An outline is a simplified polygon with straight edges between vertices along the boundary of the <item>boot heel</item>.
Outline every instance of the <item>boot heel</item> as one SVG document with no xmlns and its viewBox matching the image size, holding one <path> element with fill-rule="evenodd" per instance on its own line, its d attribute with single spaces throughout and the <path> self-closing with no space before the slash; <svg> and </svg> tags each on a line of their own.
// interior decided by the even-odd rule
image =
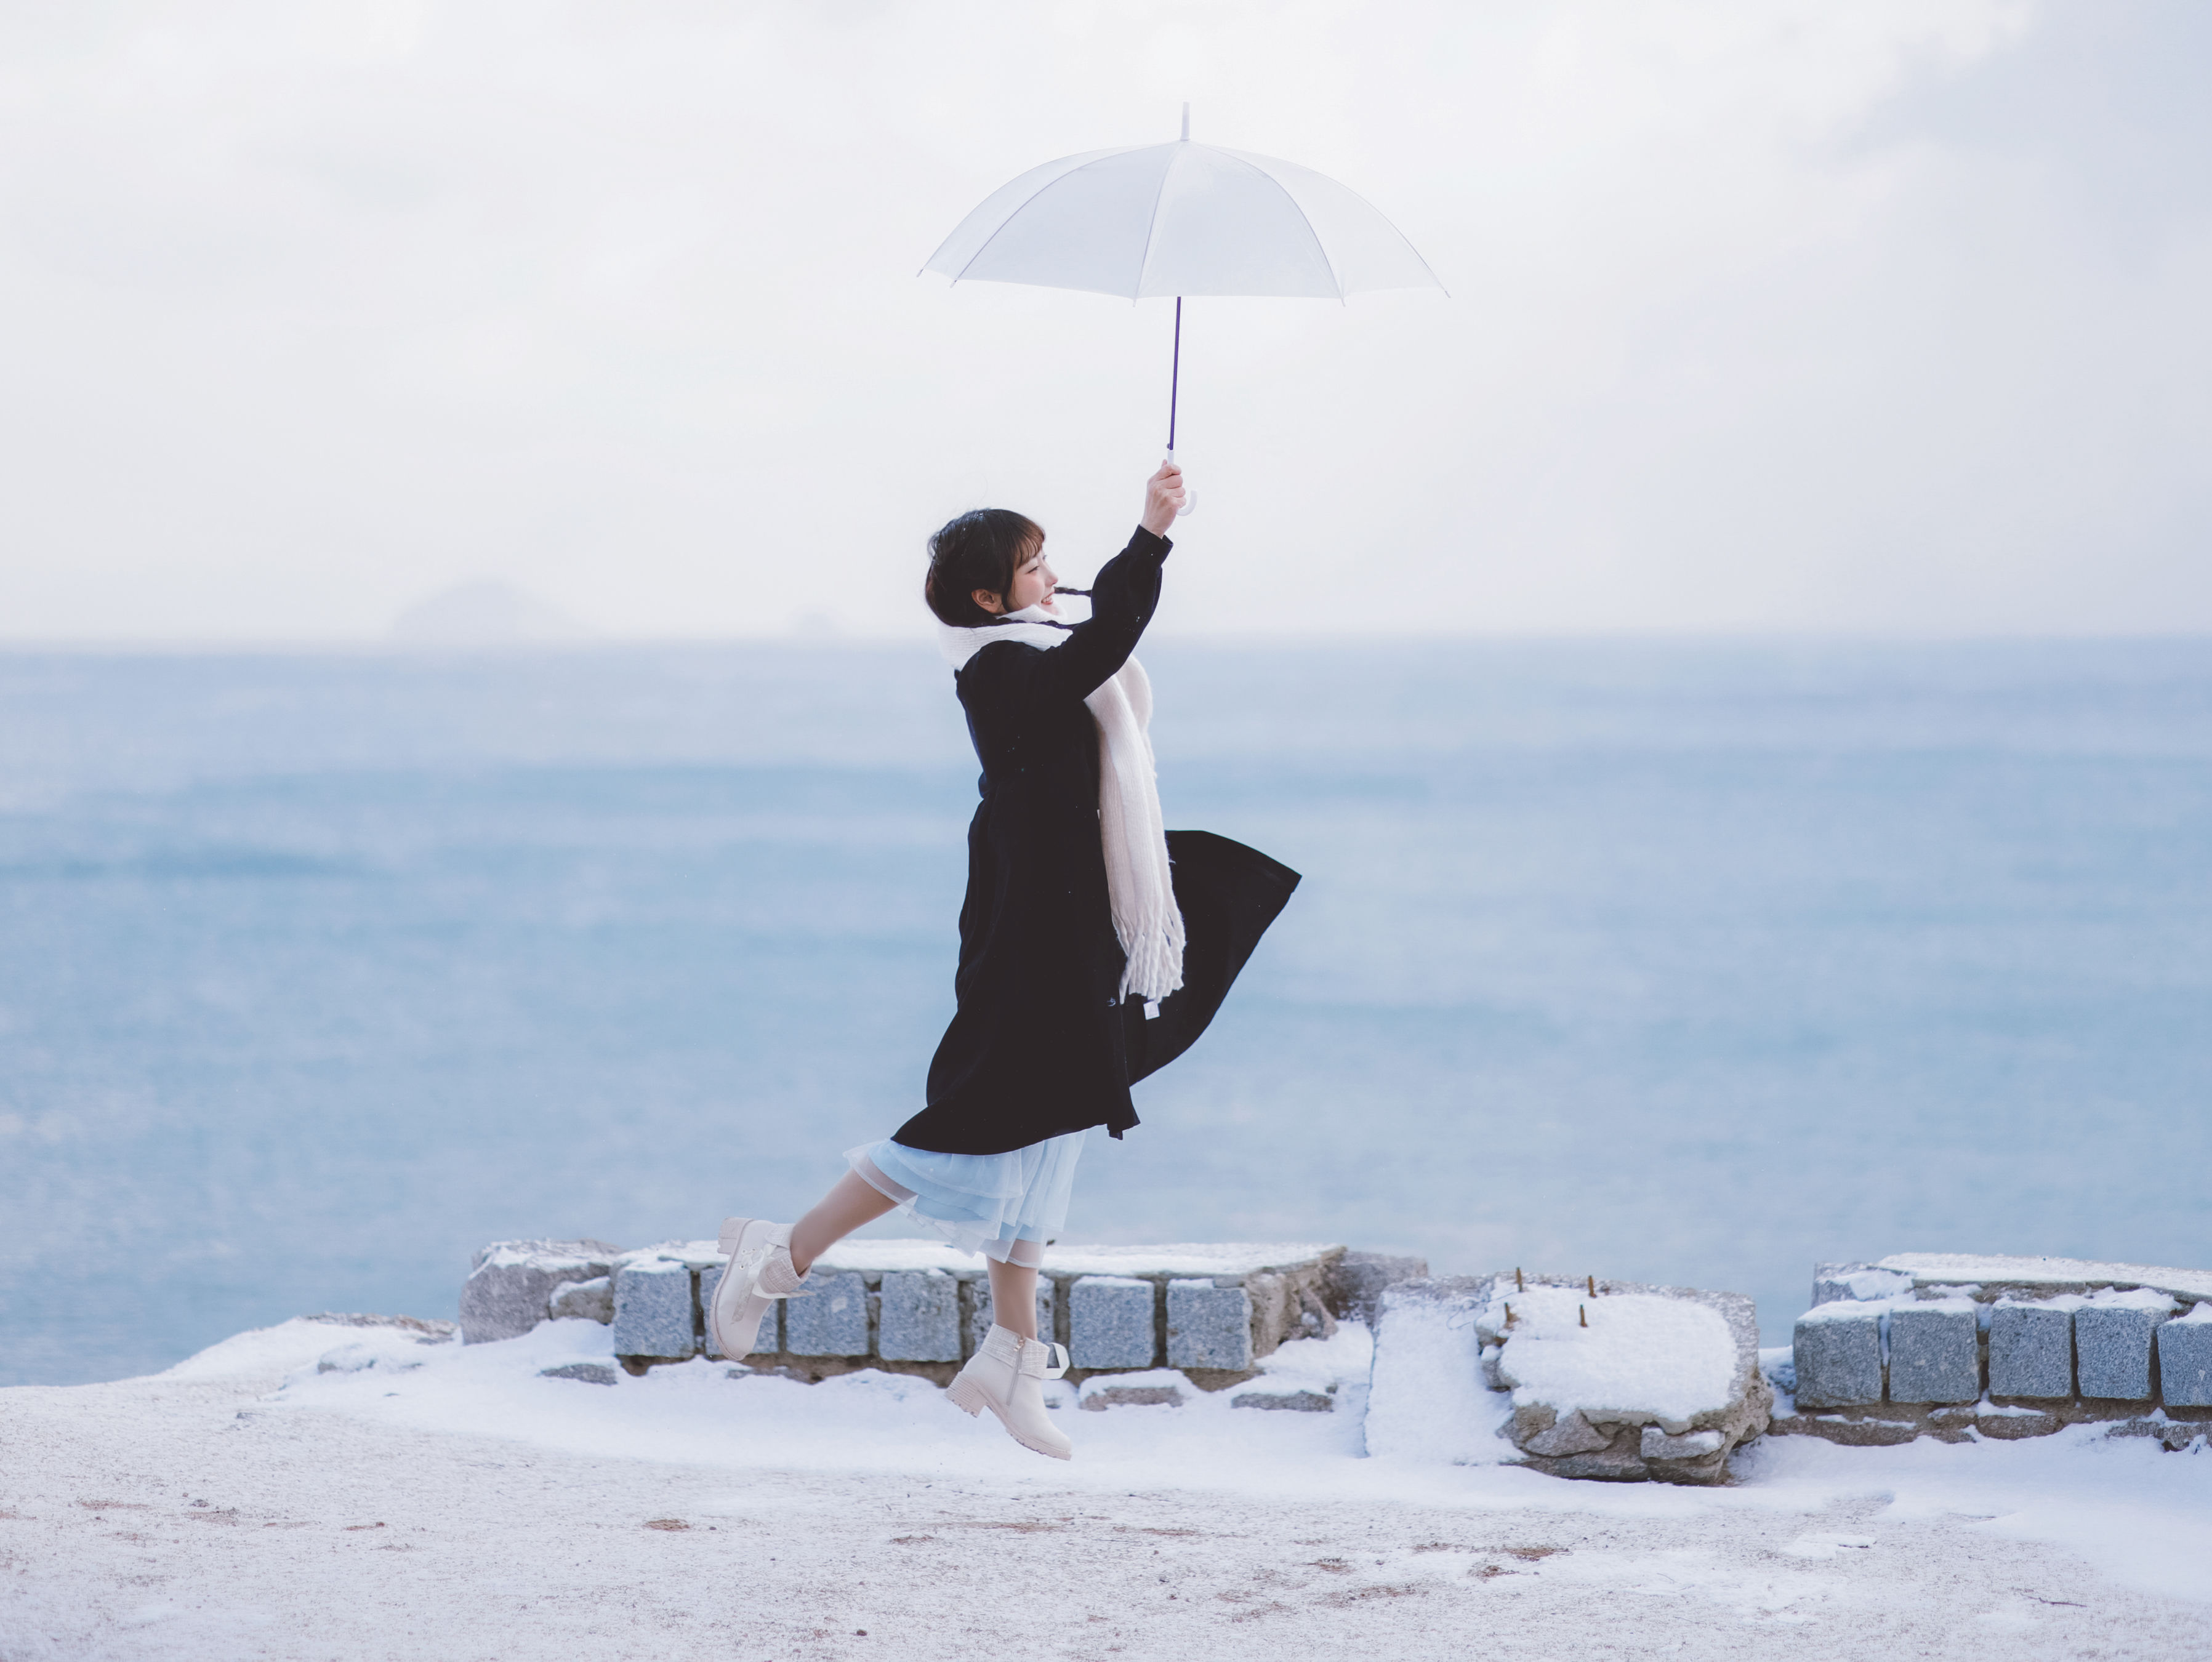
<svg viewBox="0 0 2212 1662">
<path fill-rule="evenodd" d="M 726 1218 L 721 1224 L 718 1240 L 719 1249 L 726 1255 L 732 1253 L 739 1243 L 744 1231 L 750 1219 L 733 1216 Z"/>
<path fill-rule="evenodd" d="M 946 1396 L 953 1404 L 971 1416 L 978 1416 L 982 1410 L 988 1405 L 987 1398 L 980 1386 L 975 1381 L 961 1377 L 957 1377 L 946 1389 Z"/>
</svg>

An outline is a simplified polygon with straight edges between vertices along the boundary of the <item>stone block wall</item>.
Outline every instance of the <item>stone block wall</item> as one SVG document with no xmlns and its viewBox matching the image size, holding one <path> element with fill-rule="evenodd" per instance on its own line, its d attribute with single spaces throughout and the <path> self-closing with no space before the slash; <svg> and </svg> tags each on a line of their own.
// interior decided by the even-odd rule
<svg viewBox="0 0 2212 1662">
<path fill-rule="evenodd" d="M 1310 1245 L 1212 1245 L 1075 1248 L 1056 1253 L 1039 1278 L 1038 1332 L 1070 1348 L 1073 1380 L 1097 1373 L 1179 1368 L 1207 1389 L 1251 1378 L 1255 1363 L 1289 1338 L 1331 1333 L 1339 1317 L 1364 1314 L 1384 1288 L 1426 1271 L 1421 1261 Z M 742 1362 L 811 1380 L 866 1367 L 921 1374 L 946 1382 L 993 1325 L 988 1279 L 981 1262 L 933 1241 L 843 1241 L 813 1269 L 805 1295 L 781 1301 L 764 1319 L 754 1351 Z M 714 1242 L 679 1243 L 626 1253 L 596 1242 L 501 1242 L 480 1253 L 462 1300 L 465 1315 L 475 1312 L 474 1341 L 514 1337 L 551 1315 L 611 1322 L 615 1351 L 634 1374 L 662 1362 L 716 1355 L 704 1318 L 725 1262 Z"/>
<path fill-rule="evenodd" d="M 1977 1435 L 2009 1440 L 2049 1435 L 2070 1423 L 2108 1422 L 2115 1435 L 2151 1436 L 2179 1448 L 2212 1431 L 2212 1276 L 2203 1272 L 2063 1259 L 1903 1255 L 1873 1265 L 1824 1265 L 1814 1271 L 1814 1305 L 1796 1325 L 1790 1378 L 1795 1408 L 1774 1419 L 1773 1433 L 1813 1435 L 1853 1445 L 1895 1443 L 1925 1435 L 1956 1441 Z"/>
</svg>

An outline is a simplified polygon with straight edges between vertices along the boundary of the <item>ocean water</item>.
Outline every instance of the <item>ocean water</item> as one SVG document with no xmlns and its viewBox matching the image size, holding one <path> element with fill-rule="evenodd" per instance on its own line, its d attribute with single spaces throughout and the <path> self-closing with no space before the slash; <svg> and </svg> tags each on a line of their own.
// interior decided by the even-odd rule
<svg viewBox="0 0 2212 1662">
<path fill-rule="evenodd" d="M 1070 1234 L 1090 1240 L 1298 1238 L 1422 1253 L 1440 1272 L 1514 1266 L 1730 1288 L 1754 1294 L 1772 1343 L 1802 1307 L 1814 1259 L 1951 1249 L 2212 1261 L 2212 644 L 1446 643 L 1260 646 L 1180 640 L 1148 647 L 1168 819 L 1245 840 L 1304 871 L 1304 884 L 1202 1045 L 1139 1093 L 1141 1128 L 1086 1150 Z M 926 647 L 778 645 L 450 656 L 0 653 L 0 1382 L 76 1382 L 155 1369 L 235 1330 L 323 1308 L 451 1315 L 472 1248 L 498 1236 L 584 1234 L 628 1244 L 708 1234 L 727 1210 L 792 1216 L 840 1172 L 838 1151 L 905 1119 L 947 1013 L 974 767 L 945 671 Z"/>
</svg>

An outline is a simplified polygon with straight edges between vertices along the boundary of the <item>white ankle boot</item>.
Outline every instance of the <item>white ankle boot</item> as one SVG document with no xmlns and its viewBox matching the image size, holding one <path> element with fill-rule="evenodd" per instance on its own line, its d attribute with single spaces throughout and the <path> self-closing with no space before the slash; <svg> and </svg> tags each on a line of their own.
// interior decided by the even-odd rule
<svg viewBox="0 0 2212 1662">
<path fill-rule="evenodd" d="M 795 1269 L 789 1250 L 792 1226 L 732 1216 L 722 1222 L 719 1245 L 730 1258 L 708 1307 L 708 1327 L 723 1357 L 741 1362 L 755 1346 L 761 1322 L 775 1300 L 798 1293 L 804 1278 Z"/>
<path fill-rule="evenodd" d="M 972 1416 L 988 1407 L 1016 1441 L 1033 1451 L 1061 1459 L 1072 1459 L 1073 1441 L 1051 1420 L 1043 1401 L 1042 1380 L 1063 1376 L 1069 1362 L 1064 1347 L 1019 1337 L 1006 1327 L 994 1325 L 981 1346 L 947 1388 L 951 1401 Z"/>
</svg>

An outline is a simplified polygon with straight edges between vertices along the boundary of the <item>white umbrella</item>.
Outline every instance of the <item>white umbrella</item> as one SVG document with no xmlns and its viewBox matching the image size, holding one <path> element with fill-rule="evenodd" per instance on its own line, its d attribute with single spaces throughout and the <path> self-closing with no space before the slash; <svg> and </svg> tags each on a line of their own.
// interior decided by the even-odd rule
<svg viewBox="0 0 2212 1662">
<path fill-rule="evenodd" d="M 957 226 L 922 268 L 952 278 L 1060 288 L 1141 298 L 1174 296 L 1176 303 L 1168 453 L 1173 458 L 1182 300 L 1188 295 L 1337 297 L 1368 290 L 1443 287 L 1403 234 L 1360 196 L 1322 174 L 1279 159 L 1191 143 L 1187 104 L 1179 143 L 1095 151 L 1061 158 L 1025 173 L 993 193 Z"/>
</svg>

